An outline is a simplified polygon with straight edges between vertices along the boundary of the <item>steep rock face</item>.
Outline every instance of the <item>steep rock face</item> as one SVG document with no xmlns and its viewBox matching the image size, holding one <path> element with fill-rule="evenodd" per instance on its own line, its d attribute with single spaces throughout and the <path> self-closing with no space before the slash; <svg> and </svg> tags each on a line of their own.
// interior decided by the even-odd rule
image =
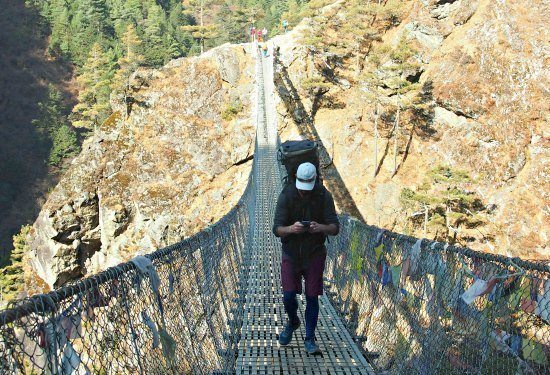
<svg viewBox="0 0 550 375">
<path fill-rule="evenodd" d="M 176 242 L 198 231 L 222 216 L 240 199 L 248 178 L 251 163 L 238 163 L 252 156 L 255 130 L 250 114 L 254 74 L 252 52 L 238 46 L 222 46 L 199 57 L 173 61 L 160 70 L 138 70 L 131 79 L 133 105 L 128 119 L 123 119 L 124 108 L 113 105 L 117 111 L 85 144 L 81 155 L 75 159 L 70 169 L 50 196 L 34 225 L 31 260 L 34 271 L 52 288 L 75 278 L 90 274 L 128 259 L 137 253 L 147 253 Z M 242 111 L 229 117 L 223 113 L 231 103 L 241 103 Z"/>
<path fill-rule="evenodd" d="M 433 52 L 422 81 L 433 81 L 433 95 L 437 107 L 452 112 L 457 121 L 447 121 L 435 118 L 436 129 L 441 136 L 440 146 L 432 147 L 434 158 L 446 160 L 449 165 L 468 170 L 476 182 L 478 192 L 495 210 L 485 230 L 494 235 L 494 241 L 478 248 L 510 255 L 548 258 L 548 218 L 544 211 L 549 197 L 549 181 L 544 171 L 549 156 L 548 125 L 545 115 L 549 109 L 546 87 L 549 81 L 547 65 L 548 53 L 544 47 L 548 37 L 545 27 L 548 4 L 543 1 L 522 2 L 472 1 L 455 1 L 456 5 L 446 18 L 440 21 L 442 29 L 451 30 L 441 47 Z"/>
<path fill-rule="evenodd" d="M 304 134 L 303 121 L 294 114 L 298 106 L 314 119 L 316 136 L 322 141 L 329 158 L 325 174 L 329 176 L 327 183 L 335 189 L 345 188 L 367 222 L 422 236 L 421 226 L 409 227 L 411 212 L 400 202 L 403 188 L 418 190 L 434 168 L 442 165 L 467 172 L 471 179 L 465 188 L 479 196 L 485 206 L 481 212 L 485 222 L 482 226 L 460 228 L 461 244 L 483 251 L 530 258 L 550 258 L 547 244 L 549 231 L 547 205 L 550 185 L 546 170 L 549 154 L 547 113 L 548 53 L 545 47 L 548 6 L 545 1 L 515 2 L 480 0 L 412 0 L 401 3 L 403 15 L 399 24 L 388 29 L 374 45 L 394 48 L 403 37 L 416 51 L 415 58 L 419 66 L 401 77 L 425 86 L 430 120 L 413 126 L 410 113 L 402 112 L 397 155 L 394 154 L 394 139 L 391 127 L 395 120 L 395 94 L 390 69 L 378 72 L 384 84 L 380 94 L 381 117 L 379 122 L 378 159 L 374 161 L 375 140 L 373 136 L 374 101 L 368 97 L 362 78 L 355 76 L 352 66 L 331 63 L 331 51 L 318 50 L 314 59 L 303 45 L 300 36 L 316 28 L 316 23 L 324 22 L 322 38 L 329 44 L 345 21 L 345 11 L 327 8 L 324 16 L 304 22 L 289 35 L 277 38 L 287 79 L 295 89 L 294 96 L 281 95 L 282 140 Z M 321 76 L 332 85 L 326 94 L 314 95 L 303 86 L 304 79 Z M 351 89 L 339 83 L 344 79 L 354 82 Z M 333 179 L 332 164 L 338 171 L 338 179 Z M 399 170 L 394 175 L 394 157 Z M 346 7 L 344 1 L 333 7 Z M 428 231 L 428 237 L 437 235 Z"/>
</svg>

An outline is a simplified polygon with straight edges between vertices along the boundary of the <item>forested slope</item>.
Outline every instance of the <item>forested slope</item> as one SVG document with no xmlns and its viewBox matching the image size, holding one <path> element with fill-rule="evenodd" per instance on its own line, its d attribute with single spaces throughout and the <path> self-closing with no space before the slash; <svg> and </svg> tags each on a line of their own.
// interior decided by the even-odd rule
<svg viewBox="0 0 550 375">
<path fill-rule="evenodd" d="M 40 127 L 32 124 L 32 119 L 38 119 L 42 110 L 39 103 L 48 101 L 48 84 L 55 83 L 58 90 L 62 91 L 66 102 L 72 101 L 68 84 L 72 75 L 70 66 L 48 59 L 44 54 L 48 42 L 44 35 L 44 29 L 39 26 L 39 15 L 19 2 L 5 1 L 0 14 L 0 85 L 0 246 L 2 258 L 6 256 L 11 246 L 11 236 L 19 231 L 22 224 L 32 221 L 40 209 L 40 196 L 55 180 L 46 162 L 53 143 Z"/>
<path fill-rule="evenodd" d="M 248 41 L 250 25 L 260 28 L 268 27 L 271 36 L 280 31 L 281 18 L 286 17 L 291 25 L 296 24 L 309 1 L 239 0 L 29 0 L 16 2 L 5 2 L 0 17 L 0 63 L 4 67 L 0 73 L 0 231 L 1 265 L 11 265 L 0 270 L 0 288 L 5 298 L 11 298 L 18 290 L 19 272 L 25 261 L 21 256 L 29 251 L 26 239 L 29 229 L 20 227 L 33 222 L 51 190 L 79 152 L 83 141 L 92 136 L 113 113 L 113 105 L 126 106 L 125 116 L 130 115 L 133 97 L 129 83 L 131 74 L 139 67 L 157 68 L 176 58 L 193 55 L 227 42 L 238 43 Z M 229 104 L 223 117 L 230 117 L 240 109 Z M 25 233 L 11 240 L 17 232 Z"/>
<path fill-rule="evenodd" d="M 1 152 L 0 167 L 0 212 L 5 213 L 0 220 L 0 248 L 4 257 L 8 255 L 11 247 L 11 236 L 19 231 L 20 225 L 33 221 L 40 206 L 40 198 L 55 181 L 55 174 L 63 169 L 64 162 L 77 154 L 80 142 L 111 114 L 110 96 L 113 91 L 124 100 L 127 78 L 139 66 L 160 67 L 172 59 L 200 53 L 201 42 L 208 48 L 228 42 L 237 43 L 247 41 L 249 25 L 268 28 L 272 36 L 280 30 L 280 20 L 286 16 L 292 25 L 297 22 L 307 1 L 240 0 L 28 0 L 24 2 L 6 2 L 0 17 L 0 29 L 2 44 L 0 51 L 0 62 L 4 68 L 0 74 L 0 135 Z M 11 207 L 18 207 L 12 213 Z"/>
</svg>

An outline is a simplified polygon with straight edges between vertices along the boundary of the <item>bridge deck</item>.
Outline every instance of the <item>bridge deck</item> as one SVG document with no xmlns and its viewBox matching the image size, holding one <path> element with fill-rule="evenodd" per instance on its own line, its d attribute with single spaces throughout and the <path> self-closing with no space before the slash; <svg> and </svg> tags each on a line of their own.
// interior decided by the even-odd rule
<svg viewBox="0 0 550 375">
<path fill-rule="evenodd" d="M 323 353 L 317 356 L 308 355 L 304 350 L 303 344 L 305 330 L 304 323 L 305 298 L 299 295 L 299 315 L 303 323 L 289 346 L 281 347 L 278 343 L 278 336 L 286 321 L 286 315 L 283 308 L 280 281 L 280 261 L 281 253 L 280 242 L 272 235 L 271 228 L 276 199 L 281 187 L 281 179 L 276 159 L 277 125 L 275 110 L 271 57 L 262 59 L 257 66 L 258 89 L 257 122 L 258 147 L 256 151 L 257 175 L 255 176 L 257 185 L 256 208 L 253 223 L 253 246 L 249 264 L 249 275 L 244 309 L 245 313 L 240 342 L 237 363 L 237 374 L 373 374 L 372 370 L 356 346 L 325 295 L 320 298 L 320 313 L 316 336 Z"/>
</svg>

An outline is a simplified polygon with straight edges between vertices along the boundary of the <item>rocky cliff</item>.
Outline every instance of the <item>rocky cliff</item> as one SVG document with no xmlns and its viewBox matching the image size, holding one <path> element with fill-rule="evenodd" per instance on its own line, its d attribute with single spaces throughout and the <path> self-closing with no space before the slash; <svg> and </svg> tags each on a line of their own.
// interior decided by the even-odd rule
<svg viewBox="0 0 550 375">
<path fill-rule="evenodd" d="M 529 258 L 550 258 L 547 244 L 549 183 L 547 174 L 548 150 L 548 61 L 546 21 L 548 6 L 544 1 L 426 0 L 363 2 L 340 0 L 303 22 L 288 34 L 274 38 L 273 43 L 281 48 L 275 70 L 282 140 L 307 135 L 322 143 L 323 175 L 341 210 L 362 217 L 366 222 L 401 232 L 460 244 L 484 251 Z M 132 78 L 132 106 L 128 119 L 122 107 L 108 120 L 84 146 L 83 151 L 51 195 L 34 225 L 31 261 L 35 273 L 52 287 L 174 242 L 216 221 L 237 202 L 248 179 L 254 136 L 251 106 L 253 91 L 253 59 L 249 47 L 223 46 L 196 58 L 176 60 L 158 71 L 139 70 Z M 358 4 L 367 7 L 359 13 L 351 9 Z M 359 21 L 367 28 L 356 30 Z"/>
<path fill-rule="evenodd" d="M 329 188 L 346 191 L 349 202 L 338 202 L 343 211 L 354 205 L 368 223 L 415 235 L 450 241 L 484 251 L 529 258 L 550 258 L 548 247 L 548 206 L 550 186 L 548 176 L 548 42 L 547 19 L 549 7 L 546 1 L 435 0 L 389 1 L 376 2 L 359 16 L 350 9 L 355 1 L 339 1 L 300 25 L 291 34 L 276 38 L 275 43 L 280 46 L 279 87 L 283 128 L 282 139 L 311 134 L 322 142 L 326 156 L 324 174 Z M 360 18 L 370 26 L 366 31 L 346 27 Z M 363 34 L 358 39 L 353 30 Z"/>
<path fill-rule="evenodd" d="M 69 170 L 50 195 L 34 224 L 30 258 L 33 271 L 51 287 L 56 287 L 76 278 L 91 274 L 130 258 L 176 242 L 216 221 L 234 206 L 244 191 L 252 164 L 255 131 L 251 113 L 254 85 L 254 61 L 247 47 L 224 45 L 199 57 L 174 60 L 160 70 L 138 70 L 131 78 L 132 95 L 130 113 L 126 119 L 126 109 L 114 100 L 112 104 L 116 111 L 84 145 L 82 153 L 73 162 Z"/>
</svg>

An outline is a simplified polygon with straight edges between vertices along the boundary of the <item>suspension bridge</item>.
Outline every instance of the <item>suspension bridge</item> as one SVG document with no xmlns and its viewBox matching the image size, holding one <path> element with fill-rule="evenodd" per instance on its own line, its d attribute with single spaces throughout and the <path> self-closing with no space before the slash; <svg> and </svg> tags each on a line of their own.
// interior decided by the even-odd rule
<svg viewBox="0 0 550 375">
<path fill-rule="evenodd" d="M 307 355 L 303 349 L 304 332 L 298 330 L 290 346 L 281 347 L 277 340 L 285 322 L 280 283 L 280 244 L 271 232 L 272 219 L 284 172 L 276 162 L 278 140 L 271 58 L 257 58 L 256 147 L 252 170 L 246 190 L 236 206 L 217 223 L 181 242 L 48 293 L 16 301 L 0 313 L 0 373 L 91 374 L 133 373 L 146 374 L 384 374 L 548 374 L 550 346 L 550 269 L 548 264 L 481 253 L 423 239 L 418 239 L 366 225 L 351 217 L 341 216 L 341 231 L 328 245 L 324 296 L 320 300 L 320 317 L 316 335 L 323 354 L 315 356 Z M 299 300 L 302 319 L 306 301 Z"/>
</svg>

